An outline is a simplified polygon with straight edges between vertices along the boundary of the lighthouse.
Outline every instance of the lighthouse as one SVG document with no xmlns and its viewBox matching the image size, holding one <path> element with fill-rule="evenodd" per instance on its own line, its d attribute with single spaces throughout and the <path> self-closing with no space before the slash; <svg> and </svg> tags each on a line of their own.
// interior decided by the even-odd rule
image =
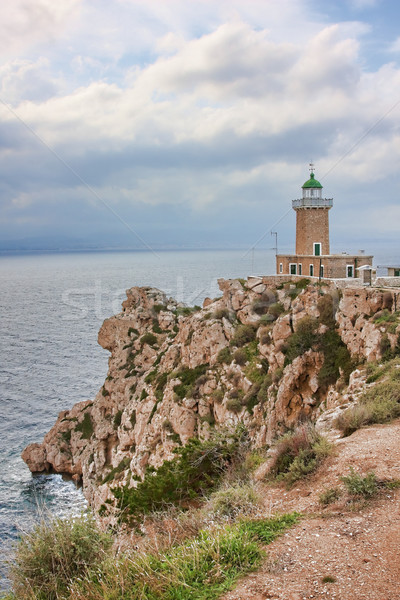
<svg viewBox="0 0 400 600">
<path fill-rule="evenodd" d="M 292 200 L 292 207 L 296 214 L 296 231 L 295 254 L 276 256 L 276 264 L 277 274 L 284 275 L 339 279 L 357 277 L 360 267 L 372 265 L 373 256 L 362 253 L 356 255 L 345 252 L 338 254 L 330 254 L 329 212 L 333 205 L 333 199 L 322 197 L 323 186 L 315 177 L 314 163 L 310 163 L 310 178 L 301 186 L 302 192 L 301 198 Z"/>
<path fill-rule="evenodd" d="M 292 201 L 292 206 L 296 213 L 296 249 L 295 251 L 297 255 L 309 255 L 318 256 L 330 254 L 329 230 L 329 211 L 333 205 L 333 199 L 323 198 L 322 193 L 323 186 L 315 177 L 314 170 L 314 166 L 311 162 L 310 167 L 310 178 L 302 185 L 302 197 Z"/>
</svg>

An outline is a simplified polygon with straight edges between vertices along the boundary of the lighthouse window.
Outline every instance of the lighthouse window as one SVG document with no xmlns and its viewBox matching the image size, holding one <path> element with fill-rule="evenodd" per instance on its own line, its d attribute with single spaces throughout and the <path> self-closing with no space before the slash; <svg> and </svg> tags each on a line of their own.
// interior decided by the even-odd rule
<svg viewBox="0 0 400 600">
<path fill-rule="evenodd" d="M 289 270 L 291 275 L 296 275 L 297 273 L 297 264 L 295 263 L 290 263 L 289 266 Z"/>
<path fill-rule="evenodd" d="M 346 268 L 346 274 L 348 278 L 350 278 L 354 276 L 353 265 L 347 265 Z"/>
<path fill-rule="evenodd" d="M 400 277 L 400 269 L 395 269 L 394 272 L 394 276 L 396 277 Z"/>
<path fill-rule="evenodd" d="M 312 278 L 314 275 L 314 266 L 315 265 L 311 264 L 309 266 L 309 274 Z"/>
<path fill-rule="evenodd" d="M 320 243 L 314 243 L 314 256 L 320 256 L 322 252 L 321 253 L 321 248 L 322 244 Z"/>
</svg>

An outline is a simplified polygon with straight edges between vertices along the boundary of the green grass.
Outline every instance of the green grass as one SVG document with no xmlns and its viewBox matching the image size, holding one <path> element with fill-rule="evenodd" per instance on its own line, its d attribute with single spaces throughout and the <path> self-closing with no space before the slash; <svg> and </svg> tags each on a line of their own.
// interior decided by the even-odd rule
<svg viewBox="0 0 400 600">
<path fill-rule="evenodd" d="M 263 546 L 273 541 L 276 537 L 295 524 L 298 519 L 296 513 L 280 517 L 255 521 L 251 520 L 210 530 L 200 531 L 198 535 L 165 551 L 157 553 L 139 553 L 129 556 L 124 556 L 113 563 L 109 562 L 103 572 L 90 575 L 82 580 L 75 581 L 71 587 L 71 600 L 98 600 L 102 599 L 123 600 L 155 600 L 159 598 L 166 600 L 216 600 L 225 592 L 232 588 L 239 577 L 255 569 L 261 562 L 264 555 Z"/>
<path fill-rule="evenodd" d="M 93 518 L 86 514 L 77 518 L 44 520 L 29 533 L 23 535 L 18 544 L 10 573 L 14 593 L 16 599 L 58 600 L 68 596 L 69 583 L 79 577 L 84 577 L 100 566 L 110 550 L 112 542 L 111 536 L 100 531 Z"/>
</svg>

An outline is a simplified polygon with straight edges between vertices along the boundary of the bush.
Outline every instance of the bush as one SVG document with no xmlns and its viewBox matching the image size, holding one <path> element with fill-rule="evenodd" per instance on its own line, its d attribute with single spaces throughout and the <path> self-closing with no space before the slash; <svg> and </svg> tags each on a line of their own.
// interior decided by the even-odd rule
<svg viewBox="0 0 400 600">
<path fill-rule="evenodd" d="M 396 379 L 379 383 L 365 391 L 361 396 L 358 404 L 344 411 L 335 421 L 335 426 L 342 431 L 346 437 L 358 429 L 364 426 L 376 423 L 386 423 L 400 416 L 400 381 Z"/>
<path fill-rule="evenodd" d="M 148 332 L 141 337 L 140 341 L 142 346 L 146 344 L 152 346 L 156 344 L 157 342 L 157 337 L 153 334 L 149 332 Z"/>
<path fill-rule="evenodd" d="M 270 320 L 276 320 L 281 314 L 285 312 L 285 310 L 283 304 L 279 302 L 277 302 L 270 305 L 268 311 L 268 315 L 270 316 Z"/>
<path fill-rule="evenodd" d="M 293 431 L 283 436 L 276 444 L 276 452 L 274 456 L 271 468 L 271 474 L 285 481 L 290 485 L 315 470 L 322 460 L 331 452 L 331 447 L 330 443 L 316 432 L 313 424 L 304 424 L 299 426 Z"/>
<path fill-rule="evenodd" d="M 46 600 L 57 600 L 67 593 L 71 581 L 85 577 L 88 572 L 100 567 L 107 556 L 112 544 L 112 537 L 100 531 L 93 517 L 88 514 L 80 518 L 60 519 L 51 519 L 43 521 L 30 532 L 23 536 L 17 546 L 14 563 L 11 568 L 10 576 L 13 586 L 13 590 L 19 599 L 29 599 L 34 598 Z"/>
<path fill-rule="evenodd" d="M 244 515 L 249 515 L 255 512 L 261 501 L 259 494 L 256 491 L 254 485 L 248 484 L 244 485 L 242 481 L 231 485 L 225 486 L 213 493 L 210 498 L 211 509 L 216 513 L 220 515 L 232 518 L 237 517 L 239 514 Z"/>
<path fill-rule="evenodd" d="M 211 395 L 212 400 L 216 403 L 219 404 L 221 403 L 224 397 L 224 393 L 222 389 L 218 388 L 214 390 L 213 391 Z"/>
<path fill-rule="evenodd" d="M 350 467 L 350 475 L 340 477 L 341 481 L 344 483 L 347 490 L 350 495 L 355 496 L 361 496 L 367 498 L 372 497 L 378 490 L 376 475 L 372 472 L 368 473 L 364 478 L 352 468 L 354 467 Z"/>
<path fill-rule="evenodd" d="M 252 325 L 248 325 L 242 324 L 238 326 L 230 343 L 232 346 L 236 346 L 241 347 L 255 339 L 256 333 L 256 328 Z"/>
<path fill-rule="evenodd" d="M 297 357 L 303 354 L 308 350 L 316 346 L 319 339 L 316 330 L 318 326 L 318 322 L 314 317 L 306 316 L 300 320 L 297 324 L 296 332 L 294 333 L 288 338 L 285 351 L 285 365 L 289 364 Z"/>
<path fill-rule="evenodd" d="M 190 397 L 193 393 L 196 382 L 200 377 L 206 373 L 208 367 L 207 363 L 196 367 L 192 369 L 188 368 L 183 369 L 176 373 L 176 377 L 180 379 L 181 383 L 174 386 L 174 391 L 178 397 L 178 398 L 182 400 L 186 397 Z"/>
<path fill-rule="evenodd" d="M 234 352 L 233 357 L 234 361 L 235 360 L 238 365 L 242 366 L 248 361 L 248 357 L 246 352 L 243 348 L 239 348 Z"/>
<path fill-rule="evenodd" d="M 168 310 L 166 309 L 168 308 L 164 305 L 162 304 L 156 304 L 153 306 L 153 310 L 158 314 L 162 311 Z"/>
<path fill-rule="evenodd" d="M 119 410 L 115 415 L 113 423 L 114 427 L 114 429 L 117 429 L 121 424 L 123 410 Z"/>
<path fill-rule="evenodd" d="M 82 436 L 81 435 L 82 438 L 87 440 L 91 438 L 93 434 L 94 430 L 92 420 L 90 415 L 87 411 L 86 413 L 85 411 L 83 421 L 77 424 L 74 431 L 81 432 Z"/>
<path fill-rule="evenodd" d="M 212 315 L 212 318 L 216 319 L 220 319 L 225 318 L 229 320 L 231 316 L 231 315 L 230 311 L 226 308 L 219 308 L 221 309 L 217 309 Z"/>
<path fill-rule="evenodd" d="M 161 334 L 165 332 L 161 329 L 161 328 L 157 319 L 153 319 L 153 323 L 152 328 L 153 332 L 157 334 Z"/>
<path fill-rule="evenodd" d="M 121 511 L 121 520 L 137 519 L 141 515 L 162 508 L 169 504 L 179 505 L 214 489 L 229 466 L 233 464 L 243 450 L 244 433 L 242 428 L 238 428 L 234 433 L 214 434 L 208 441 L 202 441 L 195 439 L 189 440 L 185 446 L 174 450 L 175 456 L 172 460 L 164 462 L 158 470 L 148 469 L 143 480 L 134 488 L 127 486 L 112 490 Z"/>
<path fill-rule="evenodd" d="M 217 363 L 222 364 L 230 364 L 232 361 L 232 356 L 230 351 L 228 347 L 227 347 L 220 350 L 217 356 Z"/>
<path fill-rule="evenodd" d="M 319 500 L 320 504 L 325 505 L 331 504 L 332 503 L 339 499 L 342 493 L 341 489 L 338 487 L 334 487 L 332 488 L 328 488 L 321 492 L 319 496 Z"/>
<path fill-rule="evenodd" d="M 230 412 L 238 413 L 242 410 L 243 406 L 241 400 L 237 397 L 232 397 L 227 400 L 226 405 L 227 410 L 232 411 Z"/>
</svg>

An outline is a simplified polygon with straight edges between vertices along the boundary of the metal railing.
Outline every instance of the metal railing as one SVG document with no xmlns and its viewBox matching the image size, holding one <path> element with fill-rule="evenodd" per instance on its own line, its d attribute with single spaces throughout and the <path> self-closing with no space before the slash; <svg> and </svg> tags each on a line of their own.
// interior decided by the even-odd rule
<svg viewBox="0 0 400 600">
<path fill-rule="evenodd" d="M 292 207 L 293 209 L 305 207 L 316 208 L 331 208 L 333 205 L 333 198 L 301 198 L 299 199 L 292 200 Z"/>
</svg>

